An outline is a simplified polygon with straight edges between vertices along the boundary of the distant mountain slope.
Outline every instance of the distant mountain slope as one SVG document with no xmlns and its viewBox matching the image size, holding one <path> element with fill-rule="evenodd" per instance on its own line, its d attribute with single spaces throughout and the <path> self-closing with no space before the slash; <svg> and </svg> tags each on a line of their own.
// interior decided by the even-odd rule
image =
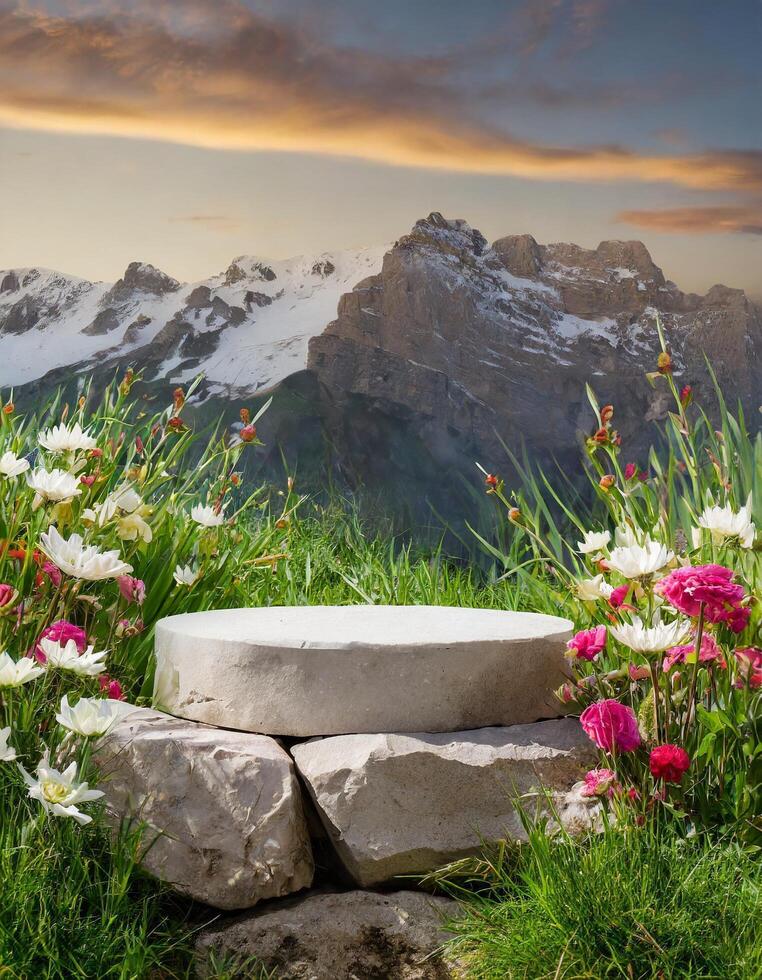
<svg viewBox="0 0 762 980">
<path fill-rule="evenodd" d="M 271 262 L 248 256 L 236 258 L 223 273 L 198 283 L 182 284 L 147 264 L 132 262 L 116 284 L 95 283 L 43 269 L 18 269 L 0 272 L 0 386 L 21 385 L 68 367 L 80 371 L 130 359 L 150 369 L 152 378 L 186 382 L 203 370 L 207 378 L 207 394 L 250 392 L 275 383 L 306 364 L 308 338 L 321 331 L 334 316 L 340 296 L 362 278 L 380 269 L 384 246 Z"/>
<path fill-rule="evenodd" d="M 352 488 L 363 482 L 392 505 L 422 515 L 431 500 L 444 513 L 464 515 L 463 483 L 478 487 L 474 461 L 507 474 L 510 468 L 504 445 L 576 468 L 580 433 L 593 425 L 584 387 L 590 380 L 603 401 L 613 401 L 627 459 L 640 462 L 653 435 L 651 424 L 670 407 L 663 386 L 650 387 L 644 375 L 655 367 L 659 344 L 654 321 L 659 314 L 672 349 L 677 381 L 694 385 L 710 409 L 713 389 L 704 358 L 709 357 L 729 400 L 741 399 L 753 428 L 759 424 L 762 395 L 762 318 L 742 291 L 714 285 L 705 296 L 684 293 L 664 277 L 641 242 L 607 241 L 592 250 L 569 244 L 540 245 L 529 235 L 503 237 L 491 244 L 465 222 L 432 213 L 393 245 L 275 262 L 251 257 L 236 258 L 222 274 L 196 284 L 181 284 L 148 265 L 132 263 L 117 284 L 92 283 L 44 270 L 26 269 L 0 273 L 0 386 L 16 385 L 19 402 L 41 396 L 58 383 L 75 389 L 83 375 L 93 372 L 99 382 L 130 365 L 144 369 L 143 395 L 165 400 L 169 390 L 203 372 L 206 378 L 193 399 L 201 419 L 221 413 L 234 420 L 242 400 L 252 406 L 272 390 L 275 402 L 260 426 L 268 449 L 257 456 L 271 474 L 279 471 L 282 450 L 298 466 L 303 487 L 323 486 L 327 478 Z"/>
</svg>

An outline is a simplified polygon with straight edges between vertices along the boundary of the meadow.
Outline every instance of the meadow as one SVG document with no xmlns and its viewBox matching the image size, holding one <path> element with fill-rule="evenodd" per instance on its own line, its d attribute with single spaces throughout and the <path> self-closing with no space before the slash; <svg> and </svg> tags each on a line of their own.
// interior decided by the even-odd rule
<svg viewBox="0 0 762 980">
<path fill-rule="evenodd" d="M 649 379 L 674 397 L 661 440 L 645 460 L 630 461 L 616 431 L 615 406 L 600 406 L 590 390 L 590 426 L 577 474 L 544 474 L 516 458 L 510 480 L 486 469 L 476 476 L 493 511 L 492 528 L 475 524 L 467 543 L 471 558 L 449 556 L 445 546 L 366 523 L 350 500 L 314 500 L 290 480 L 283 487 L 247 486 L 245 454 L 258 450 L 257 422 L 244 407 L 234 430 L 194 433 L 182 416 L 191 391 L 176 390 L 153 416 L 132 395 L 133 373 L 116 380 L 101 396 L 85 391 L 75 405 L 56 400 L 33 414 L 18 413 L 8 392 L 0 408 L 0 811 L 0 975 L 16 978 L 190 977 L 194 932 L 215 915 L 178 898 L 139 872 L 140 835 L 136 828 L 108 831 L 91 756 L 93 741 L 115 721 L 119 700 L 148 703 L 152 682 L 152 627 L 162 615 L 244 605 L 379 603 L 464 605 L 567 615 L 577 630 L 568 650 L 569 678 L 557 694 L 601 751 L 600 765 L 587 774 L 582 792 L 601 807 L 598 831 L 577 839 L 529 826 L 529 844 L 503 848 L 434 875 L 434 885 L 463 901 L 450 952 L 471 977 L 757 977 L 762 971 L 756 925 L 762 911 L 758 851 L 762 838 L 762 673 L 759 540 L 762 438 L 720 400 L 717 417 L 706 415 L 687 387 L 677 387 L 666 347 Z M 232 964 L 218 963 L 217 977 L 235 976 Z"/>
</svg>

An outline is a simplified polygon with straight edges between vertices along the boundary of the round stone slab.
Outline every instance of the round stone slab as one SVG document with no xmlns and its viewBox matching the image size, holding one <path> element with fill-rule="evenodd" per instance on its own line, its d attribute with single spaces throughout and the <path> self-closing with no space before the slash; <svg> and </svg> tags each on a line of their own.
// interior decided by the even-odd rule
<svg viewBox="0 0 762 980">
<path fill-rule="evenodd" d="M 177 716 L 222 727 L 265 734 L 300 737 L 356 733 L 411 732 L 442 732 L 530 722 L 559 715 L 560 707 L 552 692 L 562 682 L 565 642 L 573 633 L 569 620 L 537 614 L 452 607 L 324 606 L 251 608 L 193 613 L 164 618 L 156 626 L 156 672 L 154 696 L 155 706 Z"/>
</svg>

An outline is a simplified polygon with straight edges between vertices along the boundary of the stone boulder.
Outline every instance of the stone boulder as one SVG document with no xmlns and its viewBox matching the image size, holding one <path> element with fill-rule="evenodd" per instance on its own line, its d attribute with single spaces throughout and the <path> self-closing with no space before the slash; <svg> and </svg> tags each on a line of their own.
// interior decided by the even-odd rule
<svg viewBox="0 0 762 980">
<path fill-rule="evenodd" d="M 407 891 L 380 894 L 353 890 L 347 893 L 313 893 L 227 922 L 223 920 L 201 931 L 196 944 L 198 972 L 201 977 L 210 977 L 209 960 L 212 953 L 227 955 L 241 963 L 240 972 L 232 975 L 243 979 L 252 977 L 251 957 L 281 980 L 446 980 L 460 975 L 437 953 L 447 936 L 442 921 L 457 915 L 458 907 L 453 900 Z"/>
<path fill-rule="evenodd" d="M 122 718 L 107 736 L 100 740 L 95 755 L 109 808 L 116 818 L 129 817 L 147 824 L 143 840 L 145 869 L 187 896 L 221 909 L 248 909 L 263 899 L 280 897 L 311 885 L 314 864 L 293 761 L 274 739 L 258 735 L 220 730 L 171 717 L 156 711 L 138 709 Z"/>
<path fill-rule="evenodd" d="M 449 862 L 476 853 L 483 841 L 526 838 L 514 801 L 519 797 L 530 814 L 547 807 L 547 794 L 551 795 L 563 823 L 567 806 L 575 824 L 580 823 L 579 802 L 570 790 L 595 760 L 596 751 L 576 720 L 564 719 L 525 725 L 441 734 L 348 735 L 296 744 L 291 751 L 338 855 L 350 876 L 360 885 L 369 886 L 402 875 L 428 872 Z"/>
</svg>

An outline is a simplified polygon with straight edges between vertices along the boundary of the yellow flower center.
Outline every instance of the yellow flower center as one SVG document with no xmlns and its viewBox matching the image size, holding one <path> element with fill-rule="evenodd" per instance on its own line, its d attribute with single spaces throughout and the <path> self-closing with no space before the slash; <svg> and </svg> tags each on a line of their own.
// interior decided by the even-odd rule
<svg viewBox="0 0 762 980">
<path fill-rule="evenodd" d="M 41 789 L 44 797 L 50 804 L 62 804 L 67 797 L 69 791 L 67 787 L 59 783 L 52 780 L 44 780 L 41 784 Z"/>
</svg>

